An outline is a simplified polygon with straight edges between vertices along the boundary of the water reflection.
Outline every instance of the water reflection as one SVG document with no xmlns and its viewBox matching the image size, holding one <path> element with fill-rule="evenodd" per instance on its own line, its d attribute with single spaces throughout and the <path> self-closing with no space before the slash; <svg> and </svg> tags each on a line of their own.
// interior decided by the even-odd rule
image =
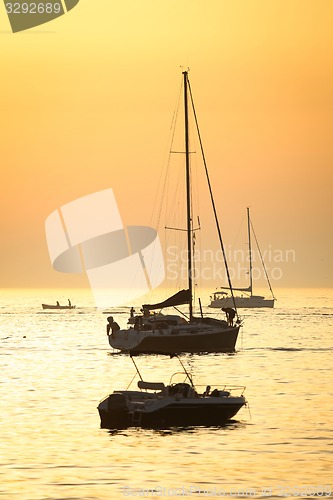
<svg viewBox="0 0 333 500">
<path fill-rule="evenodd" d="M 199 438 L 202 435 L 206 436 L 210 434 L 214 435 L 215 432 L 224 431 L 222 432 L 244 429 L 250 423 L 236 420 L 231 420 L 223 425 L 215 426 L 176 426 L 164 428 L 163 427 L 155 428 L 140 428 L 138 427 L 122 429 L 105 429 L 105 432 L 112 436 L 122 436 L 131 437 L 140 434 L 140 436 L 153 437 L 154 435 L 165 436 L 184 434 L 198 435 Z"/>
</svg>

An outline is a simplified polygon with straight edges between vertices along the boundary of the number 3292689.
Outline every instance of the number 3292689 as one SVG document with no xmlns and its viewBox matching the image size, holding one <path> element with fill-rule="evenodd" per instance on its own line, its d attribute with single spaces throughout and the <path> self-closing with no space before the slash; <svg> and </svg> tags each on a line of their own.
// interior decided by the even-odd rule
<svg viewBox="0 0 333 500">
<path fill-rule="evenodd" d="M 54 14 L 52 13 L 58 14 L 62 11 L 60 3 L 55 3 L 53 4 L 49 2 L 47 3 L 40 3 L 42 2 L 36 3 L 32 2 L 32 3 L 23 2 L 22 4 L 17 2 L 11 3 L 13 2 L 7 2 L 5 6 L 6 6 L 6 10 L 8 14 Z"/>
</svg>

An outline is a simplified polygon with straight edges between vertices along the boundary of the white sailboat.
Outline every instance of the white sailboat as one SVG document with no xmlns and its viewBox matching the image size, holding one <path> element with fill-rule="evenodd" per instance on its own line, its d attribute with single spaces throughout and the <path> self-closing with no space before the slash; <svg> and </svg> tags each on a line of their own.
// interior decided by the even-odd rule
<svg viewBox="0 0 333 500">
<path fill-rule="evenodd" d="M 212 294 L 209 307 L 214 308 L 222 308 L 233 307 L 233 304 L 236 303 L 237 308 L 273 308 L 276 299 L 273 292 L 266 268 L 262 256 L 257 239 L 255 234 L 250 216 L 250 210 L 248 206 L 247 209 L 248 237 L 249 267 L 249 286 L 245 288 L 234 288 L 233 291 L 241 293 L 232 297 L 228 291 L 226 291 L 227 287 L 221 287 Z M 253 257 L 251 245 L 251 228 L 255 239 L 258 251 L 264 271 L 265 275 L 271 294 L 271 298 L 266 298 L 263 296 L 253 294 Z"/>
<path fill-rule="evenodd" d="M 107 327 L 109 344 L 112 348 L 133 354 L 144 353 L 163 353 L 168 354 L 186 352 L 192 353 L 203 352 L 234 352 L 240 327 L 240 321 L 237 314 L 235 324 L 232 320 L 227 323 L 224 319 L 217 319 L 201 315 L 195 316 L 193 311 L 194 279 L 193 238 L 194 233 L 191 194 L 189 128 L 189 107 L 191 103 L 198 134 L 205 171 L 221 248 L 225 261 L 227 276 L 232 296 L 232 288 L 214 201 L 203 150 L 187 71 L 183 71 L 183 88 L 185 143 L 184 147 L 185 161 L 186 199 L 187 264 L 187 274 L 188 288 L 180 291 L 162 302 L 151 304 L 144 304 L 142 308 L 143 314 L 129 319 L 130 326 L 126 329 L 119 329 L 118 324 L 114 327 L 113 317 L 108 318 L 109 323 Z M 162 313 L 162 309 L 179 306 L 187 303 L 189 309 L 186 318 L 177 310 L 177 314 Z M 159 311 L 157 314 L 151 311 Z"/>
</svg>

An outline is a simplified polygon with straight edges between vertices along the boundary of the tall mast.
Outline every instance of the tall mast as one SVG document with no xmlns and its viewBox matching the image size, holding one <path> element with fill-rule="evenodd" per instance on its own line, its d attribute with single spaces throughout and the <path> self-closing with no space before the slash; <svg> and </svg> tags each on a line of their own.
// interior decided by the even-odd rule
<svg viewBox="0 0 333 500">
<path fill-rule="evenodd" d="M 249 207 L 247 207 L 247 211 L 248 227 L 248 236 L 249 256 L 249 267 L 250 287 L 250 291 L 252 297 L 252 258 L 251 241 L 251 237 L 250 218 L 250 211 Z"/>
<path fill-rule="evenodd" d="M 192 108 L 196 125 L 197 132 L 203 161 L 205 169 L 206 177 L 208 185 L 214 216 L 217 230 L 221 249 L 223 255 L 228 282 L 234 308 L 236 311 L 237 317 L 239 320 L 238 316 L 235 298 L 233 291 L 227 260 L 221 233 L 220 226 L 218 218 L 212 189 L 203 147 L 197 118 L 192 94 L 191 89 L 190 83 L 188 80 L 188 86 L 191 99 Z"/>
<path fill-rule="evenodd" d="M 184 106 L 185 128 L 185 147 L 186 169 L 186 182 L 187 204 L 187 251 L 188 273 L 188 284 L 190 296 L 189 309 L 189 316 L 191 321 L 193 317 L 192 292 L 193 287 L 192 280 L 192 220 L 191 213 L 190 170 L 189 136 L 188 109 L 188 72 L 184 70 L 183 74 L 184 80 Z"/>
</svg>

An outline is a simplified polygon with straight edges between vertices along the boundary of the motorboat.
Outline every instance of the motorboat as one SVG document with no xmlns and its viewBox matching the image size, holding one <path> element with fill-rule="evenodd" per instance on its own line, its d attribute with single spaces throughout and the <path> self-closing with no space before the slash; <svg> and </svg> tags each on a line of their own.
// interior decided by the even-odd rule
<svg viewBox="0 0 333 500">
<path fill-rule="evenodd" d="M 97 407 L 100 416 L 101 428 L 116 429 L 131 427 L 160 428 L 195 426 L 219 426 L 224 425 L 234 417 L 247 402 L 244 396 L 245 387 L 229 387 L 225 385 L 195 386 L 191 375 L 185 368 L 179 357 L 178 358 L 183 367 L 183 382 L 174 382 L 175 377 L 179 372 L 171 377 L 170 382 L 166 385 L 162 382 L 149 382 L 142 380 L 140 373 L 136 366 L 140 379 L 137 383 L 138 390 L 116 390 L 101 401 Z"/>
</svg>

